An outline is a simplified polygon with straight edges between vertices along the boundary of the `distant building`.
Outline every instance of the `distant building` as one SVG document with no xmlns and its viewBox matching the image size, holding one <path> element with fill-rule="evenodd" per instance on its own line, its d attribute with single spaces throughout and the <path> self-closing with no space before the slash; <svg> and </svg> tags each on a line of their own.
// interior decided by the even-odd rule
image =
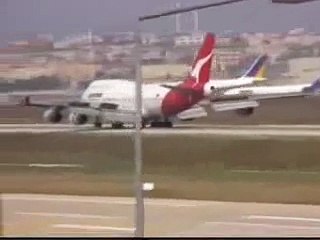
<svg viewBox="0 0 320 240">
<path fill-rule="evenodd" d="M 181 34 L 177 35 L 174 39 L 175 46 L 183 46 L 198 45 L 202 44 L 202 43 L 204 40 L 204 34 L 201 32 L 194 32 L 196 33 Z"/>
<path fill-rule="evenodd" d="M 73 47 L 77 47 L 82 45 L 86 45 L 90 44 L 99 43 L 103 42 L 103 40 L 100 36 L 94 35 L 89 31 L 86 33 L 82 33 L 68 36 L 61 40 L 54 43 L 54 48 L 57 49 L 69 48 Z"/>
<path fill-rule="evenodd" d="M 143 63 L 152 64 L 156 64 L 163 63 L 165 59 L 165 52 L 161 51 L 157 51 L 155 50 L 153 51 L 149 51 L 145 53 L 142 55 L 142 59 Z"/>
<path fill-rule="evenodd" d="M 161 38 L 155 34 L 153 33 L 142 33 L 141 36 L 141 41 L 143 45 L 150 45 L 159 44 L 161 42 Z"/>
<path fill-rule="evenodd" d="M 112 43 L 115 44 L 127 44 L 134 43 L 135 41 L 135 33 L 133 32 L 122 32 L 118 33 L 115 33 L 112 38 Z"/>
<path fill-rule="evenodd" d="M 53 42 L 49 40 L 45 39 L 41 39 L 35 38 L 37 39 L 27 40 L 23 40 L 11 42 L 8 43 L 7 52 L 18 52 L 37 51 L 49 51 L 53 49 Z"/>
<path fill-rule="evenodd" d="M 309 57 L 307 58 L 301 58 L 291 59 L 288 61 L 289 69 L 289 75 L 293 77 L 292 82 L 297 83 L 307 83 L 314 80 L 315 79 L 320 75 L 320 58 L 318 57 Z"/>
<path fill-rule="evenodd" d="M 241 51 L 237 50 L 219 49 L 217 49 L 216 52 L 216 59 L 218 63 L 225 66 L 228 65 L 239 65 L 242 57 L 243 57 L 243 53 Z"/>
</svg>

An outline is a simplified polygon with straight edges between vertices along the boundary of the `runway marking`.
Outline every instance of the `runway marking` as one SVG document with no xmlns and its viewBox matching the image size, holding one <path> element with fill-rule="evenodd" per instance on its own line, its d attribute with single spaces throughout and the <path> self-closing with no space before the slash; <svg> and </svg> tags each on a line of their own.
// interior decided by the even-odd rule
<svg viewBox="0 0 320 240">
<path fill-rule="evenodd" d="M 141 132 L 145 136 L 166 136 L 164 137 L 175 135 L 185 135 L 208 136 L 221 136 L 244 137 L 298 137 L 320 137 L 320 131 L 310 130 L 290 130 L 282 129 L 284 130 L 276 129 L 256 129 L 252 128 L 244 129 L 218 129 L 214 128 L 204 129 L 183 129 L 176 128 L 172 129 L 146 129 Z M 132 130 L 95 130 L 89 131 L 78 132 L 79 134 L 94 135 L 129 135 L 135 132 Z"/>
<path fill-rule="evenodd" d="M 237 173 L 282 173 L 291 174 L 289 173 L 296 174 L 309 174 L 316 175 L 320 174 L 320 172 L 306 171 L 290 171 L 274 170 L 248 170 L 245 169 L 241 170 L 230 170 L 230 172 Z"/>
<path fill-rule="evenodd" d="M 134 228 L 115 227 L 106 226 L 96 225 L 89 225 L 71 224 L 53 224 L 55 225 L 51 225 L 55 228 L 75 229 L 90 230 L 104 230 L 121 231 L 134 231 Z"/>
<path fill-rule="evenodd" d="M 28 215 L 46 217 L 56 217 L 67 218 L 86 219 L 118 219 L 125 218 L 127 217 L 119 216 L 112 216 L 94 215 L 86 214 L 62 213 L 58 213 L 40 212 L 16 212 L 17 215 Z"/>
<path fill-rule="evenodd" d="M 319 230 L 320 233 L 320 227 L 305 226 L 297 225 L 285 225 L 273 224 L 259 223 L 255 223 L 237 222 L 222 222 L 216 221 L 218 222 L 205 222 L 205 224 L 209 224 L 226 225 L 231 225 L 236 226 L 236 225 L 240 226 L 251 227 L 258 227 L 275 228 L 291 229 L 310 230 Z"/>
<path fill-rule="evenodd" d="M 35 167 L 52 168 L 62 167 L 65 168 L 82 168 L 85 166 L 78 164 L 47 164 L 31 163 L 33 164 L 28 164 L 30 168 L 31 167 Z"/>
<path fill-rule="evenodd" d="M 0 168 L 1 166 L 8 167 L 31 167 L 48 168 L 82 168 L 85 166 L 78 164 L 50 164 L 32 163 L 28 164 L 12 163 L 0 163 Z"/>
<path fill-rule="evenodd" d="M 77 199 L 78 196 L 69 197 L 61 196 L 57 197 L 57 196 L 48 197 L 50 196 L 33 196 L 29 197 L 24 195 L 20 196 L 14 196 L 10 195 L 8 196 L 4 196 L 5 201 L 6 200 L 10 200 L 31 201 L 50 201 L 54 202 L 55 201 L 60 202 L 64 201 L 65 202 L 89 203 L 122 205 L 128 205 L 130 206 L 135 204 L 134 200 L 111 200 L 103 199 L 103 197 L 93 197 L 96 199 L 85 199 L 79 198 Z M 154 206 L 175 207 L 196 207 L 201 206 L 203 205 L 188 203 L 182 204 L 171 202 L 154 202 L 146 200 L 145 203 L 147 205 Z"/>
<path fill-rule="evenodd" d="M 132 237 L 132 235 L 130 233 L 128 236 L 128 232 L 124 233 L 125 232 L 117 232 L 116 236 L 115 233 L 115 232 L 111 230 L 83 230 L 69 229 L 71 230 L 66 229 L 65 231 L 60 231 L 62 230 L 48 232 L 48 236 L 55 237 L 73 237 L 71 238 L 77 237 L 81 238 L 85 237 L 82 235 L 86 235 L 88 237 L 104 237 L 108 236 L 113 237 Z"/>
<path fill-rule="evenodd" d="M 320 222 L 320 218 L 311 218 L 297 217 L 293 217 L 275 216 L 257 215 L 252 215 L 248 216 L 244 216 L 243 218 L 250 219 L 257 219 L 274 220 L 286 220 L 297 221 L 314 222 Z M 320 230 L 320 227 L 319 228 Z"/>
</svg>

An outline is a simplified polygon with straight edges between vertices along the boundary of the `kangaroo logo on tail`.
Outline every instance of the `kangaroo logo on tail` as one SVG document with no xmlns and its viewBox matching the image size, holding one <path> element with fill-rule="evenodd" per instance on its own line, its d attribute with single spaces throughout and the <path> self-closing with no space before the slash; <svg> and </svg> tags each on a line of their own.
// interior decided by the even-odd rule
<svg viewBox="0 0 320 240">
<path fill-rule="evenodd" d="M 200 83 L 203 84 L 209 81 L 212 62 L 212 58 L 214 54 L 215 40 L 215 36 L 212 34 L 208 33 L 205 38 L 204 42 L 201 48 L 198 53 L 198 55 L 193 64 L 192 69 L 190 75 L 191 77 L 195 78 L 196 83 Z"/>
<path fill-rule="evenodd" d="M 213 55 L 214 53 L 213 49 L 206 57 L 199 60 L 198 61 L 193 69 L 191 73 L 191 76 L 195 78 L 197 83 L 199 83 L 200 78 L 200 74 L 202 69 L 204 66 Z"/>
</svg>

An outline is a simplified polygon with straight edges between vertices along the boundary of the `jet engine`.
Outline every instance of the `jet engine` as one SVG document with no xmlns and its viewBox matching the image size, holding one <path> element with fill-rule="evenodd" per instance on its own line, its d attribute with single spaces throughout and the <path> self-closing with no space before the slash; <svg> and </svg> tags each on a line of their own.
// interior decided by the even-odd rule
<svg viewBox="0 0 320 240">
<path fill-rule="evenodd" d="M 80 125 L 84 124 L 88 122 L 88 116 L 83 114 L 74 113 L 70 113 L 69 118 L 70 123 L 71 123 L 75 125 Z"/>
<path fill-rule="evenodd" d="M 60 110 L 57 108 L 53 107 L 45 111 L 43 115 L 43 119 L 47 122 L 54 123 L 58 123 L 62 120 L 63 116 L 62 115 L 61 110 Z"/>
<path fill-rule="evenodd" d="M 254 112 L 254 108 L 252 107 L 248 107 L 250 108 L 244 108 L 236 110 L 236 112 L 238 115 L 245 116 L 249 116 L 253 114 Z"/>
</svg>

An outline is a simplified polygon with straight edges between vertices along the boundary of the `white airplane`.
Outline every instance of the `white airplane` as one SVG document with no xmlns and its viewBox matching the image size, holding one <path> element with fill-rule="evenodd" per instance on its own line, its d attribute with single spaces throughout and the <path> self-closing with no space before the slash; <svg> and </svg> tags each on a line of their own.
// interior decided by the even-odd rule
<svg viewBox="0 0 320 240">
<path fill-rule="evenodd" d="M 227 111 L 234 110 L 240 115 L 247 116 L 253 114 L 255 108 L 259 106 L 261 101 L 275 99 L 290 98 L 313 97 L 319 95 L 320 91 L 320 78 L 308 84 L 285 85 L 279 86 L 261 86 L 243 87 L 226 89 L 223 93 L 220 93 L 220 96 L 214 96 L 210 98 L 210 102 L 222 102 L 213 106 L 214 111 Z M 207 105 L 208 103 L 204 101 L 201 105 Z"/>
<path fill-rule="evenodd" d="M 173 87 L 169 87 L 157 84 L 143 84 L 142 89 L 142 95 L 143 109 L 142 116 L 143 120 L 142 125 L 150 124 L 153 127 L 171 127 L 174 120 L 178 119 L 183 120 L 201 116 L 194 107 L 198 102 L 205 98 L 204 87 L 209 80 L 215 45 L 215 38 L 212 34 L 208 33 L 205 38 L 203 45 L 200 49 L 192 67 L 192 71 L 183 82 Z M 134 92 L 135 84 L 133 81 L 121 80 L 101 80 L 93 81 L 83 93 L 79 102 L 75 102 L 64 105 L 56 105 L 30 102 L 30 97 L 25 97 L 23 105 L 37 107 L 48 108 L 43 114 L 44 119 L 52 123 L 57 123 L 62 120 L 65 111 L 69 112 L 69 119 L 72 123 L 77 125 L 86 123 L 92 120 L 96 127 L 100 127 L 104 123 L 111 123 L 113 128 L 118 128 L 122 127 L 124 123 L 134 123 L 135 115 Z"/>
<path fill-rule="evenodd" d="M 242 94 L 244 93 L 248 95 L 255 95 L 266 96 L 278 94 L 298 94 L 303 93 L 307 90 L 305 89 L 310 89 L 315 87 L 314 84 L 317 83 L 317 79 L 316 81 L 311 83 L 305 84 L 282 85 L 276 86 L 259 86 L 245 87 L 235 88 L 229 89 L 224 92 L 224 95 L 229 96 Z"/>
<path fill-rule="evenodd" d="M 266 63 L 268 59 L 268 56 L 264 54 L 265 55 L 260 55 L 247 70 L 243 75 L 237 78 L 229 79 L 217 80 L 213 79 L 208 82 L 205 87 L 205 93 L 208 94 L 217 89 L 223 89 L 237 87 L 254 84 L 253 83 L 266 80 Z"/>
</svg>

